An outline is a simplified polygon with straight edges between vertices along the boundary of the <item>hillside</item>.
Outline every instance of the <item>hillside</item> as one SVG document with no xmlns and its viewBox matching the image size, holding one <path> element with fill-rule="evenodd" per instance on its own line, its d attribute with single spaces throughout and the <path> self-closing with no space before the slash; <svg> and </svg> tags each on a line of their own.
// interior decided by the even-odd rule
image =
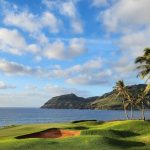
<svg viewBox="0 0 150 150">
<path fill-rule="evenodd" d="M 96 101 L 91 102 L 91 107 L 95 109 L 116 109 L 114 110 L 119 109 L 123 109 L 122 104 L 122 100 L 121 102 L 120 98 L 117 98 L 117 95 L 114 90 L 113 91 L 105 94 L 95 100 Z M 136 98 L 140 92 L 144 90 L 146 86 L 145 84 L 138 84 L 140 85 L 135 85 L 127 86 L 128 91 L 132 94 L 132 96 Z"/>
<path fill-rule="evenodd" d="M 122 106 L 122 102 L 118 97 L 117 99 L 117 95 L 114 90 L 110 92 L 98 97 L 99 96 L 87 98 L 79 97 L 74 94 L 70 94 L 58 96 L 54 97 L 46 102 L 41 108 L 47 108 L 64 109 L 116 109 L 123 109 Z M 127 87 L 127 88 L 132 95 L 132 96 L 136 98 L 138 94 L 139 93 L 145 89 L 146 85 L 144 84 L 141 84 L 137 85 L 132 85 Z"/>
<path fill-rule="evenodd" d="M 98 97 L 85 98 L 79 97 L 74 94 L 65 94 L 67 95 L 63 95 L 54 97 L 46 102 L 41 108 L 49 108 L 64 109 L 88 109 L 90 107 L 91 103 L 95 101 Z"/>
</svg>

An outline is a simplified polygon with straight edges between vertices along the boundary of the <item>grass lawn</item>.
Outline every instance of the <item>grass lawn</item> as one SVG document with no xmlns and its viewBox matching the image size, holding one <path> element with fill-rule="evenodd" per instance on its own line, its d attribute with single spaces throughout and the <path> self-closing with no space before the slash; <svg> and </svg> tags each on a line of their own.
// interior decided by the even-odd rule
<svg viewBox="0 0 150 150">
<path fill-rule="evenodd" d="M 142 150 L 150 150 L 150 121 L 128 120 L 130 121 L 122 121 L 102 122 L 90 121 L 74 123 L 61 123 L 53 124 L 55 123 L 45 124 L 20 125 L 19 125 L 0 128 L 0 150 L 117 150 L 121 149 Z M 70 130 L 80 130 L 82 135 L 72 137 L 53 139 L 43 139 L 37 138 L 21 139 L 17 139 L 14 137 L 45 130 L 51 128 L 58 128 Z"/>
</svg>

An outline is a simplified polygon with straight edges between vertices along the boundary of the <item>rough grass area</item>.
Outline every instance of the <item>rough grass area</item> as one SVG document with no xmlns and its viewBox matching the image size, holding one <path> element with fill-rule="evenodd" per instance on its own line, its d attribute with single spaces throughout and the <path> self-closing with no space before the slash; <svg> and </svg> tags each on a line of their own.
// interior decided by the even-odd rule
<svg viewBox="0 0 150 150">
<path fill-rule="evenodd" d="M 88 121 L 84 121 L 72 123 L 44 124 L 22 125 L 11 126 L 0 128 L 0 150 L 111 150 L 122 150 L 126 149 L 133 150 L 150 150 L 150 121 L 141 121 L 131 120 L 129 121 L 118 121 L 106 122 Z M 36 132 L 40 132 L 52 128 L 60 128 L 66 130 L 82 131 L 80 136 L 60 138 L 61 139 L 47 138 L 46 139 L 40 138 L 17 139 L 16 138 L 17 136 L 21 136 L 27 134 L 31 134 Z"/>
</svg>

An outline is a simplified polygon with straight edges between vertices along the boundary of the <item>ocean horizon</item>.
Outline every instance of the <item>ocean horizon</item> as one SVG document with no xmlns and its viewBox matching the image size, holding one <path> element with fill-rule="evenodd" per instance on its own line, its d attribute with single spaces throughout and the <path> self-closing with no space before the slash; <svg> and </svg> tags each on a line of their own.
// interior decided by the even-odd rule
<svg viewBox="0 0 150 150">
<path fill-rule="evenodd" d="M 1 107 L 0 110 L 0 126 L 6 126 L 24 124 L 33 124 L 46 123 L 71 122 L 77 120 L 94 120 L 103 121 L 120 120 L 124 120 L 126 119 L 123 110 L 99 110 L 79 109 L 47 109 L 23 107 Z M 138 111 L 134 111 L 134 118 L 139 119 L 140 119 L 140 112 Z M 150 119 L 150 110 L 145 111 L 146 119 Z"/>
</svg>

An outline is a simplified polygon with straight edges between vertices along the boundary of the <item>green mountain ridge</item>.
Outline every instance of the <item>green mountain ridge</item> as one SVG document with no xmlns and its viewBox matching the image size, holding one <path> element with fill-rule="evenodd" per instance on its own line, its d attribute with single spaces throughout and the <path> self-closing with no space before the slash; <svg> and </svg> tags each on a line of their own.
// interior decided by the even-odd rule
<svg viewBox="0 0 150 150">
<path fill-rule="evenodd" d="M 79 97 L 72 93 L 73 94 L 69 94 L 57 96 L 52 98 L 45 103 L 41 108 L 61 109 L 104 109 L 115 110 L 119 110 L 123 109 L 122 105 L 122 101 L 118 98 L 117 99 L 117 95 L 114 90 L 113 91 L 103 94 L 105 95 L 92 97 L 87 98 Z M 146 86 L 146 84 L 138 84 L 140 85 L 135 85 L 127 86 L 127 88 L 132 95 L 132 96 L 136 98 L 138 94 L 144 90 Z M 146 107 L 148 108 L 147 105 Z"/>
</svg>

